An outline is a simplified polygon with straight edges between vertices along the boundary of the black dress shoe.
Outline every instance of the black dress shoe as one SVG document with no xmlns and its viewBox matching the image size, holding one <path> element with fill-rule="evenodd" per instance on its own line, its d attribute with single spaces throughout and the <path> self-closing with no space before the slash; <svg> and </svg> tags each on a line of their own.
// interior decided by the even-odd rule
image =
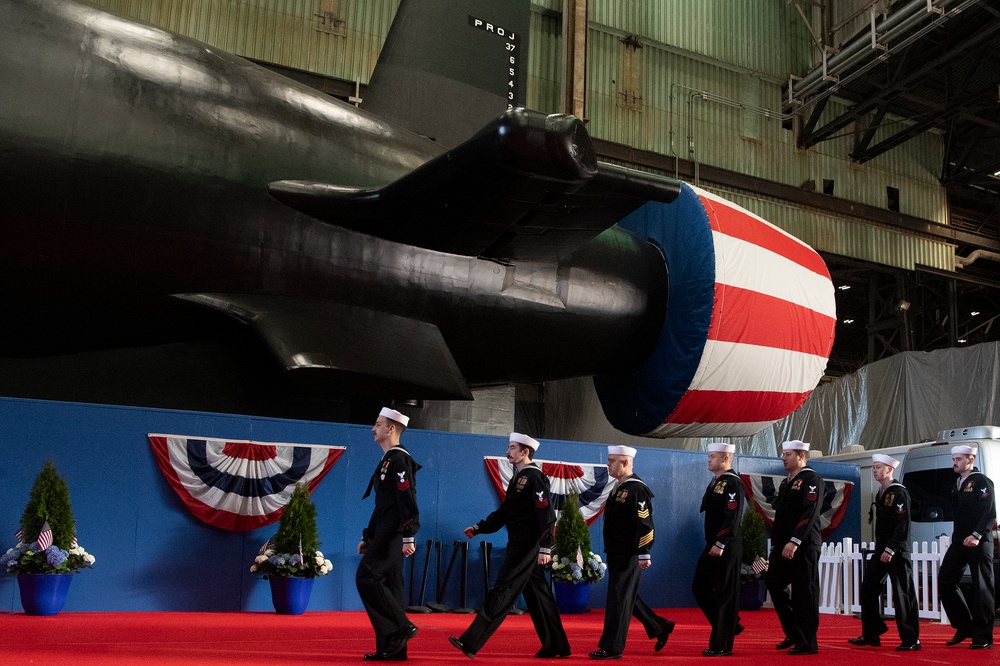
<svg viewBox="0 0 1000 666">
<path fill-rule="evenodd" d="M 675 627 L 675 622 L 667 620 L 667 626 L 657 637 L 654 649 L 657 652 L 661 651 L 666 644 L 671 633 Z"/>
<path fill-rule="evenodd" d="M 791 638 L 786 638 L 780 642 L 774 647 L 779 650 L 783 650 L 788 649 L 794 646 L 794 642 Z"/>
<path fill-rule="evenodd" d="M 734 635 L 737 636 L 741 634 L 745 629 L 745 628 L 742 624 L 738 623 L 737 624 L 735 628 Z"/>
<path fill-rule="evenodd" d="M 476 653 L 469 648 L 465 645 L 456 637 L 451 636 L 447 638 L 452 645 L 461 651 L 464 655 L 470 659 L 474 658 Z"/>
<path fill-rule="evenodd" d="M 788 654 L 792 656 L 803 655 L 810 655 L 819 653 L 817 648 L 801 648 L 796 646 L 788 650 Z"/>
<path fill-rule="evenodd" d="M 607 651 L 603 649 L 599 649 L 588 654 L 589 658 L 596 660 L 602 660 L 621 659 L 622 655 L 621 653 L 614 654 Z"/>
<path fill-rule="evenodd" d="M 984 650 L 993 648 L 993 642 L 975 643 L 975 642 L 970 645 L 970 649 L 977 650 Z"/>
<path fill-rule="evenodd" d="M 540 648 L 533 657 L 538 658 L 561 658 L 570 657 L 571 653 L 569 649 L 563 652 L 552 648 Z"/>
<path fill-rule="evenodd" d="M 966 639 L 970 638 L 970 636 L 960 631 L 956 631 L 956 632 L 952 638 L 946 641 L 946 646 L 953 646 L 961 643 Z"/>
<path fill-rule="evenodd" d="M 879 637 L 870 638 L 863 635 L 855 638 L 849 638 L 848 642 L 853 645 L 860 646 L 872 646 L 877 647 L 881 645 L 881 642 Z"/>
<path fill-rule="evenodd" d="M 733 651 L 729 650 L 718 650 L 706 649 L 702 651 L 702 655 L 706 657 L 731 656 Z"/>
<path fill-rule="evenodd" d="M 411 624 L 398 631 L 388 639 L 385 650 L 380 654 L 387 655 L 392 655 L 401 651 L 405 650 L 407 642 L 412 638 L 416 636 L 419 631 L 415 625 Z"/>
<path fill-rule="evenodd" d="M 903 652 L 908 651 L 918 651 L 922 649 L 922 647 L 919 641 L 909 645 L 903 644 L 896 647 L 895 651 Z"/>
<path fill-rule="evenodd" d="M 403 651 L 398 651 L 392 654 L 384 652 L 366 653 L 363 657 L 363 661 L 403 661 L 407 660 L 407 654 Z"/>
</svg>

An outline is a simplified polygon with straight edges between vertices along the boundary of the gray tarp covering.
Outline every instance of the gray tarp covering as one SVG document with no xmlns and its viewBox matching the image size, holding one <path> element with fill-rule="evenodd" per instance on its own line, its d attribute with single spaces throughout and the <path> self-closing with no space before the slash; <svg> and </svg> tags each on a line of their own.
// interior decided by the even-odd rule
<svg viewBox="0 0 1000 666">
<path fill-rule="evenodd" d="M 1000 425 L 1000 343 L 985 343 L 967 348 L 953 348 L 931 352 L 906 352 L 869 364 L 855 373 L 819 386 L 799 410 L 751 437 L 722 439 L 736 443 L 738 454 L 767 456 L 777 455 L 782 441 L 799 438 L 828 455 L 836 454 L 851 444 L 861 444 L 867 449 L 885 448 L 934 439 L 940 430 L 977 425 Z M 710 439 L 673 439 L 655 440 L 628 436 L 613 430 L 606 420 L 588 379 L 546 384 L 546 437 L 637 446 L 659 446 L 678 449 L 703 450 Z"/>
</svg>

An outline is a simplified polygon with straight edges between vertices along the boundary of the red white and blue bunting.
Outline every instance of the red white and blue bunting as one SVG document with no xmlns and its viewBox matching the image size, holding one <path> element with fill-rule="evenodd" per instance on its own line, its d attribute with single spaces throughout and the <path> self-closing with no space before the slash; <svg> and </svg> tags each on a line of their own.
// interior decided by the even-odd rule
<svg viewBox="0 0 1000 666">
<path fill-rule="evenodd" d="M 588 464 L 535 460 L 550 481 L 550 500 L 558 518 L 568 493 L 575 492 L 579 495 L 582 515 L 588 525 L 596 521 L 602 513 L 606 502 L 615 484 L 615 479 L 609 476 L 606 464 Z M 514 473 L 513 466 L 505 457 L 485 456 L 484 461 L 489 476 L 501 502 L 505 499 L 506 489 Z"/>
<path fill-rule="evenodd" d="M 752 498 L 754 507 L 763 518 L 768 528 L 772 528 L 775 511 L 774 507 L 781 481 L 788 477 L 784 475 L 739 474 L 747 492 L 747 497 Z M 821 535 L 824 539 L 839 525 L 845 513 L 854 484 L 848 481 L 838 480 L 825 480 L 825 487 L 822 503 L 820 522 Z"/>
<path fill-rule="evenodd" d="M 207 524 L 234 532 L 248 531 L 274 523 L 278 520 L 296 485 L 306 483 L 311 493 L 344 452 L 344 446 L 289 444 L 201 438 L 173 435 L 149 434 L 148 438 L 159 466 L 168 482 L 191 512 Z"/>
</svg>

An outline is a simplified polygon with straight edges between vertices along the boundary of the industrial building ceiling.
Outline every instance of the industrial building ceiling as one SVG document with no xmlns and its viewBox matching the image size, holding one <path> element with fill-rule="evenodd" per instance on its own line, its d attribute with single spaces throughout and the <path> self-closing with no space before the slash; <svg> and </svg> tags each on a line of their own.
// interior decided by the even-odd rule
<svg viewBox="0 0 1000 666">
<path fill-rule="evenodd" d="M 825 257 L 837 287 L 838 317 L 837 338 L 827 375 L 835 376 L 851 372 L 863 365 L 900 351 L 923 351 L 1000 340 L 1000 255 L 988 246 L 1000 239 L 1000 5 L 993 0 L 907 0 L 840 3 L 795 0 L 794 5 L 812 33 L 818 56 L 814 67 L 808 72 L 791 72 L 785 108 L 798 113 L 797 142 L 802 149 L 845 135 L 853 137 L 850 159 L 862 164 L 929 130 L 944 135 L 940 180 L 947 191 L 949 227 L 969 234 L 956 238 L 956 273 L 920 268 L 906 272 L 831 255 Z M 835 96 L 841 105 L 828 104 Z"/>
</svg>

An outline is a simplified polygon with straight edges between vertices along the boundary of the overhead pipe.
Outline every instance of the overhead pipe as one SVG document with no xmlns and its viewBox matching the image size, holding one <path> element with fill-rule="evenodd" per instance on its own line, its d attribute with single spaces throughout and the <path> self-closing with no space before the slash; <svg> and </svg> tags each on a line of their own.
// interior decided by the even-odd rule
<svg viewBox="0 0 1000 666">
<path fill-rule="evenodd" d="M 981 249 L 976 249 L 971 254 L 966 257 L 962 257 L 958 255 L 955 256 L 955 267 L 966 268 L 980 258 L 1000 262 L 1000 253 Z"/>
<path fill-rule="evenodd" d="M 931 14 L 937 15 L 926 28 L 931 28 L 950 19 L 954 15 L 979 3 L 983 0 L 941 0 L 936 8 L 929 8 L 926 0 L 912 0 L 910 3 L 884 19 L 875 29 L 881 36 L 882 41 L 889 42 L 903 35 L 921 23 L 926 22 Z M 840 72 L 846 71 L 858 63 L 870 57 L 872 50 L 872 37 L 870 32 L 859 36 L 826 61 L 824 65 L 818 66 L 800 80 L 790 85 L 790 102 L 803 99 L 823 85 L 827 78 L 834 77 Z"/>
</svg>

